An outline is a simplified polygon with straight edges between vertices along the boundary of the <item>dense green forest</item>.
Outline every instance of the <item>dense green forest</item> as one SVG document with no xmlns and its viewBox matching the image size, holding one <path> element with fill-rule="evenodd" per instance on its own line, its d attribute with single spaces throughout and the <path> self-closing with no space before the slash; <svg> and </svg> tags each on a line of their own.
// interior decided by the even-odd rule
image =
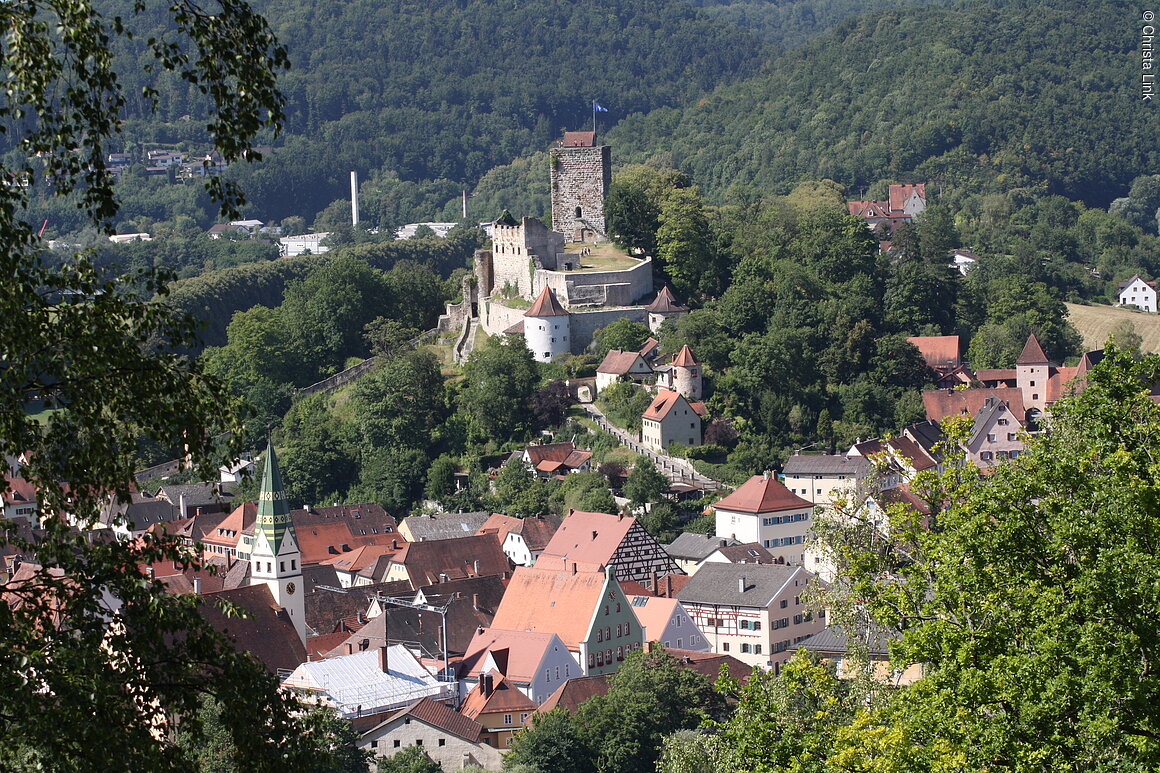
<svg viewBox="0 0 1160 773">
<path fill-rule="evenodd" d="M 719 89 L 709 97 L 682 108 L 664 108 L 620 121 L 607 137 L 621 159 L 642 160 L 660 152 L 668 153 L 671 163 L 693 176 L 713 200 L 744 186 L 784 192 L 797 180 L 829 178 L 843 183 L 853 195 L 882 179 L 928 182 L 937 196 L 942 191 L 978 192 L 1023 189 L 1059 195 L 1106 207 L 1138 174 L 1156 169 L 1160 157 L 1155 121 L 1145 119 L 1131 53 L 1139 43 L 1130 31 L 1136 8 L 1115 0 L 1098 0 L 1052 8 L 1026 2 L 979 2 L 885 11 L 843 21 L 829 33 L 768 63 L 760 76 Z"/>
</svg>

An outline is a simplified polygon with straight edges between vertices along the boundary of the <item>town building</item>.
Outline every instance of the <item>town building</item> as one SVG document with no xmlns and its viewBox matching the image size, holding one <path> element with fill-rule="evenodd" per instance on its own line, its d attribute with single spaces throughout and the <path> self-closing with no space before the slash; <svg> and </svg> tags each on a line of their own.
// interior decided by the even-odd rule
<svg viewBox="0 0 1160 773">
<path fill-rule="evenodd" d="M 518 566 L 532 566 L 542 553 L 559 527 L 561 519 L 554 515 L 538 515 L 518 518 L 500 514 L 492 514 L 479 531 L 480 534 L 495 533 L 500 541 L 502 549 L 512 563 Z"/>
<path fill-rule="evenodd" d="M 713 652 L 732 655 L 748 665 L 777 670 L 793 653 L 800 642 L 824 628 L 823 612 L 809 609 L 803 597 L 814 576 L 799 566 L 759 564 L 705 564 L 676 595 L 694 622 L 709 640 Z"/>
<path fill-rule="evenodd" d="M 493 627 L 498 629 L 556 634 L 573 656 L 583 675 L 615 672 L 629 651 L 642 647 L 643 636 L 638 622 L 625 595 L 616 579 L 613 567 L 583 565 L 554 556 L 543 555 L 534 567 L 517 567 L 493 622 Z"/>
<path fill-rule="evenodd" d="M 482 676 L 491 673 L 499 675 L 510 685 L 518 689 L 536 706 L 540 705 L 564 682 L 582 673 L 574 657 L 560 638 L 554 633 L 506 630 L 495 628 L 481 628 L 475 633 L 458 667 L 459 679 L 468 690 L 479 684 Z"/>
<path fill-rule="evenodd" d="M 1119 283 L 1119 306 L 1134 306 L 1146 312 L 1157 312 L 1160 308 L 1157 302 L 1157 295 L 1156 282 L 1145 280 L 1137 274 L 1125 282 Z"/>
<path fill-rule="evenodd" d="M 488 512 L 473 512 L 471 513 L 441 513 L 430 515 L 413 515 L 402 519 L 398 526 L 399 534 L 408 542 L 420 542 L 453 539 L 476 535 L 489 516 Z"/>
<path fill-rule="evenodd" d="M 708 652 L 711 648 L 707 639 L 678 599 L 648 595 L 634 595 L 629 597 L 630 604 L 643 630 L 644 640 L 649 643 L 659 643 L 667 649 L 674 648 L 699 652 Z"/>
<path fill-rule="evenodd" d="M 501 675 L 494 673 L 486 673 L 481 676 L 479 683 L 468 692 L 460 709 L 461 714 L 479 723 L 484 729 L 485 742 L 498 749 L 511 748 L 514 734 L 526 726 L 531 715 L 536 711 L 537 707 L 523 692 L 512 685 Z"/>
<path fill-rule="evenodd" d="M 502 766 L 501 752 L 487 744 L 483 726 L 453 709 L 445 703 L 427 698 L 421 698 L 391 715 L 386 719 L 363 733 L 358 743 L 359 749 L 369 749 L 377 759 L 389 758 L 406 748 L 418 746 L 444 770 L 450 771 L 476 765 L 487 770 L 499 770 Z"/>
<path fill-rule="evenodd" d="M 649 406 L 642 414 L 641 439 L 642 444 L 658 452 L 665 453 L 674 442 L 689 447 L 696 447 L 702 445 L 702 419 L 707 417 L 707 409 L 702 402 L 691 402 L 678 392 L 670 389 L 659 389 Z"/>
<path fill-rule="evenodd" d="M 795 454 L 786 460 L 779 478 L 790 492 L 815 505 L 829 505 L 841 496 L 854 491 L 871 472 L 872 466 L 864 457 L 826 454 Z"/>
<path fill-rule="evenodd" d="M 731 538 L 687 532 L 683 532 L 664 548 L 677 565 L 680 570 L 689 575 L 693 575 L 706 558 L 721 547 L 743 544 L 738 540 Z"/>
<path fill-rule="evenodd" d="M 747 482 L 714 505 L 716 534 L 745 542 L 756 542 L 768 549 L 777 561 L 789 564 L 801 563 L 807 535 L 812 521 L 813 503 L 791 492 L 773 476 L 765 474 L 751 477 Z"/>
<path fill-rule="evenodd" d="M 526 446 L 520 457 L 525 466 L 537 477 L 548 478 L 558 475 L 576 472 L 587 472 L 591 470 L 592 451 L 578 449 L 572 441 L 557 443 L 543 443 Z"/>
<path fill-rule="evenodd" d="M 662 575 L 679 571 L 676 564 L 664 549 L 643 527 L 636 518 L 615 514 L 596 513 L 572 510 L 564 519 L 541 554 L 540 560 L 552 556 L 566 563 L 606 566 L 614 571 L 617 580 L 642 582 L 655 574 Z"/>
</svg>

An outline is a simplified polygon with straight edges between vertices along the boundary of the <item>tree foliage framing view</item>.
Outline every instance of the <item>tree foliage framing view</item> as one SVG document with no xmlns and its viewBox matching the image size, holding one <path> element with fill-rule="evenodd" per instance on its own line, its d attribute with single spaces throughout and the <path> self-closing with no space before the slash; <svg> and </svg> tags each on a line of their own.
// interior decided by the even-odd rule
<svg viewBox="0 0 1160 773">
<path fill-rule="evenodd" d="M 107 232 L 119 206 L 105 161 L 110 142 L 118 133 L 126 99 L 111 56 L 112 42 L 134 38 L 135 23 L 154 10 L 137 1 L 130 16 L 105 18 L 86 1 L 36 0 L 0 7 L 4 38 L 0 56 L 6 82 L 0 125 L 11 149 L 0 169 L 0 228 L 4 324 L 0 333 L 0 448 L 9 464 L 23 454 L 21 474 L 41 491 L 41 528 L 34 532 L 0 523 L 0 547 L 27 560 L 0 589 L 0 670 L 7 688 L 0 695 L 0 755 L 7 769 L 195 771 L 203 728 L 200 707 L 210 694 L 225 708 L 219 720 L 236 746 L 236 762 L 243 770 L 325 770 L 333 763 L 325 717 L 315 713 L 299 717 L 297 701 L 277 691 L 277 682 L 213 631 L 197 611 L 198 597 L 168 595 L 138 568 L 143 562 L 186 560 L 175 541 L 166 538 L 98 544 L 83 537 L 109 495 L 128 496 L 135 448 L 141 440 L 188 452 L 189 463 L 203 472 L 216 468 L 216 436 L 239 427 L 237 406 L 219 382 L 204 376 L 179 350 L 194 332 L 193 323 L 148 298 L 165 295 L 165 276 L 148 269 L 117 277 L 97 269 L 84 251 L 49 267 L 36 228 L 23 220 L 29 201 L 42 188 L 73 201 L 92 225 Z M 244 158 L 260 130 L 279 128 L 284 117 L 275 78 L 288 62 L 264 20 L 241 1 L 222 0 L 211 7 L 180 1 L 168 6 L 171 33 L 144 41 L 148 70 L 183 78 L 208 97 L 207 129 L 218 151 L 230 162 Z M 227 213 L 243 202 L 237 188 L 210 176 L 206 187 Z"/>
</svg>

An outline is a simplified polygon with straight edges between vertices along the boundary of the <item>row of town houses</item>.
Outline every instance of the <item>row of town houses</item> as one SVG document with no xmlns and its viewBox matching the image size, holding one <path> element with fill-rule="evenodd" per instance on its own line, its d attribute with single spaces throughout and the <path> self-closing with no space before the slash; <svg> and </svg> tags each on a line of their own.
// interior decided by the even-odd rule
<svg viewBox="0 0 1160 773">
<path fill-rule="evenodd" d="M 928 418 L 889 439 L 858 442 L 841 454 L 793 454 L 778 473 L 756 475 L 714 504 L 714 535 L 687 533 L 662 546 L 631 515 L 585 512 L 517 518 L 498 513 L 448 513 L 395 519 L 375 503 L 290 508 L 274 450 L 222 469 L 219 483 L 142 486 L 127 503 L 110 504 L 100 520 L 105 538 L 133 539 L 163 530 L 181 540 L 198 564 L 155 563 L 140 570 L 174 594 L 197 594 L 205 617 L 301 696 L 331 708 L 359 731 L 361 746 L 384 758 L 417 744 L 447 768 L 473 764 L 498 770 L 515 734 L 539 713 L 559 706 L 569 710 L 609 688 L 609 678 L 633 651 L 662 645 L 686 667 L 714 677 L 723 666 L 742 679 L 754 668 L 777 670 L 801 647 L 842 664 L 848 653 L 845 631 L 829 622 L 813 591 L 833 578 L 835 570 L 811 542 L 811 528 L 823 510 L 840 498 L 887 529 L 887 507 L 909 507 L 922 520 L 930 506 L 908 488 L 916 474 L 944 466 L 941 422 L 966 415 L 973 429 L 960 452 L 983 468 L 1018 455 L 1060 396 L 1081 386 L 1102 353 L 1090 352 L 1073 368 L 1051 363 L 1033 335 L 1011 370 L 971 371 L 962 363 L 955 336 L 911 339 L 940 378 L 941 388 L 923 393 Z M 592 453 L 569 443 L 533 444 L 510 458 L 543 478 L 588 470 Z M 19 476 L 20 460 L 10 459 L 4 514 L 35 538 L 37 491 Z M 921 666 L 900 667 L 889 660 L 889 634 L 859 631 L 879 678 L 901 684 L 921 677 Z M 673 388 L 657 390 L 695 400 L 694 357 L 683 350 L 669 363 L 648 368 Z M 0 559 L 0 579 L 19 584 L 37 568 L 11 547 Z M 238 477 L 250 471 L 263 478 L 258 502 L 233 502 L 230 493 Z M 247 617 L 225 616 L 217 602 L 229 601 L 247 610 Z"/>
</svg>

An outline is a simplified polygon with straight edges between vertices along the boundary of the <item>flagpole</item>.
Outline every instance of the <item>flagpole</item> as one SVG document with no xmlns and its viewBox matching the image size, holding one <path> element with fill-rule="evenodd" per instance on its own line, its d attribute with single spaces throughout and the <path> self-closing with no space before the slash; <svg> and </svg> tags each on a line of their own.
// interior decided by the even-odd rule
<svg viewBox="0 0 1160 773">
<path fill-rule="evenodd" d="M 594 99 L 592 102 L 593 126 L 593 133 L 595 136 L 596 128 L 596 102 Z"/>
</svg>

